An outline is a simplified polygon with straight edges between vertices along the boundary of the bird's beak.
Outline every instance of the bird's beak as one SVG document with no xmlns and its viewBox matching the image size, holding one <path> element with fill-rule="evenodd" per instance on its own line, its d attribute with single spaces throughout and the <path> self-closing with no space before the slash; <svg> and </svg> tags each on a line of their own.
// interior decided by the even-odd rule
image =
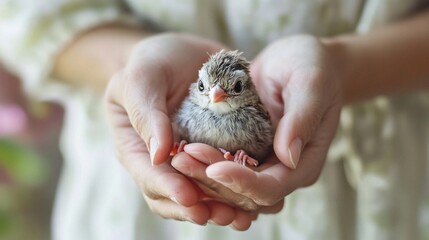
<svg viewBox="0 0 429 240">
<path fill-rule="evenodd" d="M 210 98 L 211 102 L 215 103 L 223 101 L 228 97 L 228 94 L 218 85 L 217 85 L 211 89 L 209 93 Z"/>
</svg>

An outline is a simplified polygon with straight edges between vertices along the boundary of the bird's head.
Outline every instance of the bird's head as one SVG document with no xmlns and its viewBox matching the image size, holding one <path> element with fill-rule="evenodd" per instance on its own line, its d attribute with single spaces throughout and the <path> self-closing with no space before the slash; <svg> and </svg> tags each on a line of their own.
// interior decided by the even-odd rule
<svg viewBox="0 0 429 240">
<path fill-rule="evenodd" d="M 205 63 L 199 72 L 199 76 L 197 81 L 191 85 L 190 92 L 190 100 L 201 107 L 206 108 L 218 113 L 226 113 L 247 105 L 251 104 L 259 99 L 250 77 L 249 72 L 249 62 L 244 58 L 240 52 L 236 51 L 227 51 L 223 50 L 209 57 L 209 60 Z"/>
</svg>

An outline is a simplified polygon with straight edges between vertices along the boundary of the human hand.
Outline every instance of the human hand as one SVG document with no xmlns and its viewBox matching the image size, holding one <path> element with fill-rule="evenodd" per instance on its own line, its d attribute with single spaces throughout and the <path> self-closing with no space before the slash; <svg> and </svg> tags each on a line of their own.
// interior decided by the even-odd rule
<svg viewBox="0 0 429 240">
<path fill-rule="evenodd" d="M 208 53 L 212 53 L 220 50 L 222 46 L 214 42 L 188 35 L 176 34 L 162 34 L 144 40 L 136 46 L 127 64 L 126 68 L 111 79 L 106 94 L 107 109 L 115 136 L 118 156 L 124 166 L 131 174 L 143 193 L 151 210 L 163 217 L 189 221 L 199 224 L 205 224 L 209 220 L 220 225 L 232 224 L 235 228 L 242 230 L 247 229 L 254 218 L 254 214 L 235 209 L 226 204 L 214 201 L 207 201 L 201 202 L 201 192 L 195 184 L 173 168 L 167 161 L 173 145 L 173 135 L 170 117 L 177 108 L 189 91 L 189 86 L 197 77 L 198 70 L 208 57 Z"/>
<path fill-rule="evenodd" d="M 266 162 L 258 167 L 246 166 L 230 161 L 225 160 L 223 154 L 217 149 L 206 144 L 198 143 L 191 143 L 184 147 L 185 154 L 178 154 L 171 162 L 172 166 L 179 171 L 193 180 L 200 188 L 203 192 L 206 199 L 212 199 L 226 203 L 231 206 L 235 206 L 246 211 L 252 212 L 256 214 L 265 213 L 278 213 L 283 207 L 284 201 L 283 197 L 279 198 L 274 202 L 264 202 L 266 199 L 259 199 L 253 197 L 257 195 L 269 196 L 269 192 L 278 185 L 273 178 L 269 179 L 271 172 L 279 166 L 284 167 L 285 171 L 291 170 L 280 163 L 277 166 L 278 160 L 273 155 L 268 158 Z M 237 180 L 238 182 L 229 182 L 227 188 L 223 183 L 229 179 L 222 179 L 222 183 L 213 180 L 213 172 L 215 175 L 218 170 L 222 176 L 225 170 L 227 175 L 231 175 L 231 181 Z M 259 182 L 268 184 L 267 186 L 259 185 Z M 251 187 L 248 183 L 257 183 Z M 259 191 L 266 191 L 265 194 Z"/>
<path fill-rule="evenodd" d="M 342 99 L 340 78 L 341 70 L 336 67 L 337 60 L 328 48 L 317 38 L 310 36 L 296 36 L 279 40 L 271 44 L 256 58 L 251 67 L 251 72 L 261 98 L 270 113 L 274 125 L 276 129 L 274 144 L 274 150 L 279 160 L 289 167 L 297 170 L 293 173 L 301 176 L 303 185 L 309 185 L 317 180 L 326 157 L 328 149 L 336 131 L 339 120 L 339 116 L 342 104 Z M 311 161 L 311 166 L 303 162 Z"/>
<path fill-rule="evenodd" d="M 217 199 L 221 199 L 244 209 L 258 210 L 262 212 L 266 209 L 277 209 L 282 204 L 284 197 L 296 189 L 313 184 L 318 178 L 324 163 L 329 146 L 334 136 L 338 122 L 341 105 L 341 98 L 340 85 L 334 63 L 328 51 L 317 39 L 307 36 L 299 36 L 278 41 L 267 47 L 256 59 L 252 65 L 252 75 L 261 98 L 271 115 L 276 130 L 274 144 L 275 155 L 270 156 L 260 167 L 252 169 L 227 161 L 216 161 L 223 158 L 217 153 L 216 149 L 201 145 L 187 145 L 185 151 L 195 159 L 176 159 L 171 163 L 184 174 L 197 179 L 201 183 L 210 189 Z"/>
</svg>

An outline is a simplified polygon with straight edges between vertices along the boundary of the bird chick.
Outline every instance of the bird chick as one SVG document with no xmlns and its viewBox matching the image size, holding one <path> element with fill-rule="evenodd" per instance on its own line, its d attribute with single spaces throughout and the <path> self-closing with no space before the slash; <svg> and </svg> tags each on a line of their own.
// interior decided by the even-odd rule
<svg viewBox="0 0 429 240">
<path fill-rule="evenodd" d="M 225 158 L 245 165 L 246 163 L 255 166 L 269 153 L 273 142 L 273 132 L 270 117 L 259 97 L 249 74 L 249 62 L 237 51 L 227 51 L 223 50 L 209 57 L 211 58 L 200 68 L 198 80 L 191 84 L 189 96 L 184 101 L 179 109 L 175 118 L 175 122 L 178 134 L 184 141 L 176 145 L 180 152 L 186 142 L 195 142 L 204 143 L 220 149 L 223 153 Z"/>
</svg>

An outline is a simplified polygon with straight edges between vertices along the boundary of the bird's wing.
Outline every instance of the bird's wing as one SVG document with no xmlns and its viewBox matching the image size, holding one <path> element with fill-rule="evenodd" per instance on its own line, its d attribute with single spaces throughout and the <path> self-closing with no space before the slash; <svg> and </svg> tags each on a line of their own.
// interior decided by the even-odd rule
<svg viewBox="0 0 429 240">
<path fill-rule="evenodd" d="M 262 102 L 259 101 L 259 103 L 255 105 L 256 110 L 261 113 L 261 115 L 264 119 L 269 120 L 270 120 L 270 115 L 266 108 L 265 107 L 262 103 Z"/>
</svg>

